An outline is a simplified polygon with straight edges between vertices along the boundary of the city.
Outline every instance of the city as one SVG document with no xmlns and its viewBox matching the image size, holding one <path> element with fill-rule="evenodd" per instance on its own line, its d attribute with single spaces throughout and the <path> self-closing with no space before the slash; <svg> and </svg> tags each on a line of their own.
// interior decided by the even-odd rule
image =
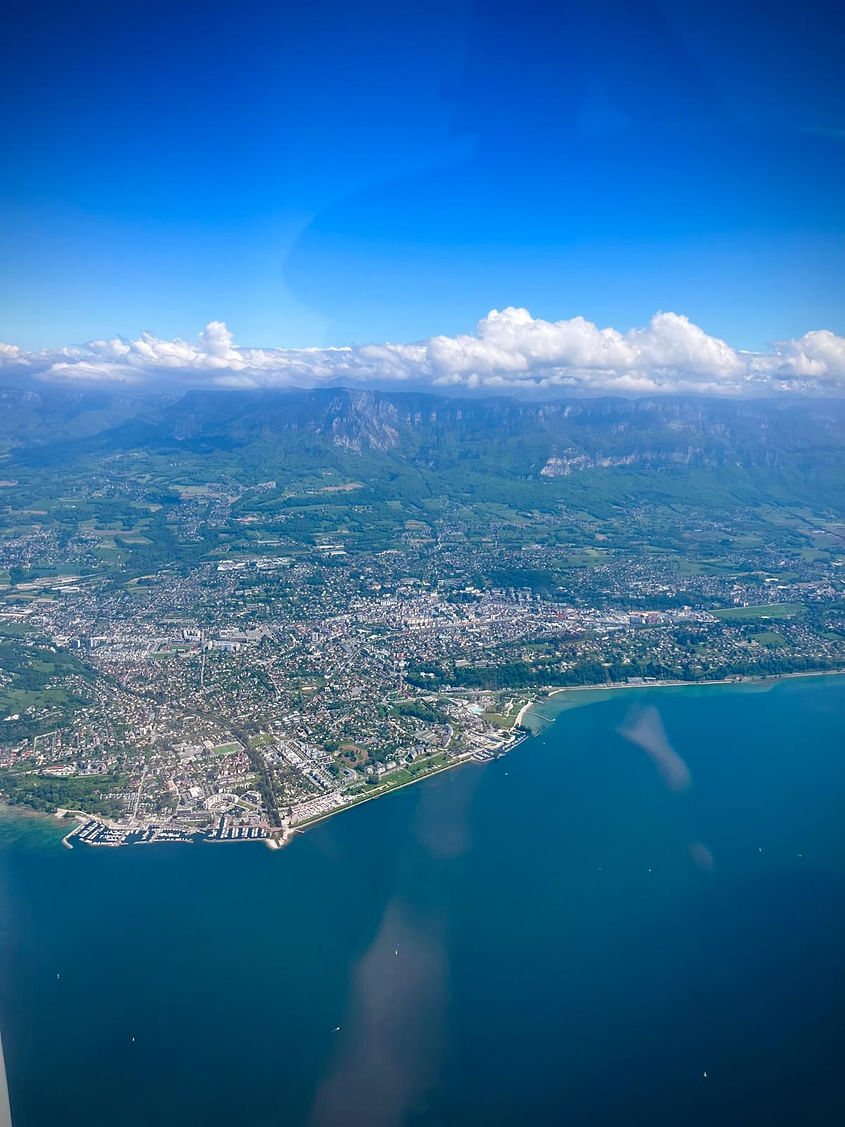
<svg viewBox="0 0 845 1127">
<path fill-rule="evenodd" d="M 706 560 L 718 536 L 718 564 L 694 566 L 671 550 L 632 551 L 618 519 L 499 513 L 478 544 L 468 539 L 454 510 L 426 523 L 401 519 L 390 547 L 352 545 L 345 522 L 349 510 L 366 511 L 367 490 L 356 481 L 329 487 L 347 506 L 324 506 L 325 494 L 306 488 L 295 498 L 338 526 L 297 540 L 259 506 L 282 492 L 274 481 L 245 488 L 222 482 L 182 489 L 166 502 L 168 544 L 202 544 L 206 557 L 140 574 L 131 543 L 151 544 L 142 521 L 130 529 L 83 520 L 58 531 L 47 511 L 6 510 L 0 567 L 6 567 L 0 615 L 4 660 L 0 788 L 14 802 L 75 818 L 65 842 L 111 845 L 157 841 L 265 841 L 274 847 L 311 822 L 444 769 L 502 755 L 526 737 L 528 704 L 556 688 L 761 677 L 845 668 L 842 528 L 803 513 L 798 528 L 777 526 L 777 541 L 763 548 L 739 537 L 703 520 L 690 530 Z M 146 484 L 130 478 L 99 489 L 133 521 L 162 512 Z"/>
</svg>

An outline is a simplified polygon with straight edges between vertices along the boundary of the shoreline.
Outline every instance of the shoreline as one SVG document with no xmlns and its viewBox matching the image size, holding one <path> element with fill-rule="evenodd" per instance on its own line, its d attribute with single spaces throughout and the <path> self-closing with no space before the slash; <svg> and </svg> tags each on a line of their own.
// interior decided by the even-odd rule
<svg viewBox="0 0 845 1127">
<path fill-rule="evenodd" d="M 523 718 L 536 702 L 536 698 L 530 698 L 522 705 L 512 725 L 511 730 L 512 731 L 521 726 Z"/>
<path fill-rule="evenodd" d="M 774 684 L 788 679 L 845 675 L 845 668 L 824 670 L 807 670 L 776 674 L 758 674 L 736 675 L 724 678 L 691 681 L 679 679 L 654 680 L 635 683 L 619 682 L 563 686 L 541 691 L 532 701 L 529 708 L 521 710 L 520 716 L 559 695 L 582 692 L 615 692 L 627 690 L 644 690 L 664 688 L 692 688 L 700 686 L 726 686 L 750 684 Z M 552 723 L 554 718 L 538 716 L 540 720 L 546 723 Z"/>
<path fill-rule="evenodd" d="M 219 844 L 229 844 L 242 841 L 262 843 L 271 850 L 278 851 L 289 845 L 296 835 L 305 832 L 313 826 L 347 810 L 384 797 L 394 792 L 424 781 L 437 775 L 473 763 L 484 763 L 508 753 L 532 734 L 526 730 L 518 733 L 515 721 L 510 730 L 509 736 L 490 760 L 477 759 L 477 751 L 468 752 L 430 771 L 373 794 L 364 794 L 350 801 L 300 823 L 287 826 L 282 830 L 261 838 L 242 838 L 220 839 L 200 837 L 198 841 Z M 74 848 L 71 840 L 87 822 L 96 821 L 105 827 L 128 832 L 124 827 L 93 815 L 77 811 L 68 811 L 49 813 L 29 809 L 27 816 L 50 819 L 73 817 L 75 824 L 61 841 L 61 845 L 70 850 Z M 135 844 L 151 844 L 127 842 L 82 842 L 92 848 L 119 848 Z M 153 844 L 192 844 L 186 840 L 174 841 L 161 840 Z M 520 715 L 532 705 L 530 700 L 521 708 Z"/>
<path fill-rule="evenodd" d="M 828 670 L 810 670 L 768 675 L 737 675 L 726 678 L 695 681 L 672 679 L 639 683 L 617 682 L 601 684 L 562 686 L 541 691 L 527 700 L 520 708 L 509 730 L 509 735 L 493 759 L 506 754 L 525 740 L 538 734 L 522 722 L 537 707 L 562 694 L 590 692 L 597 693 L 666 688 L 690 688 L 700 686 L 759 684 L 775 684 L 780 681 L 797 678 L 845 676 L 845 669 Z M 286 826 L 281 834 L 272 834 L 265 838 L 207 839 L 223 844 L 246 840 L 263 843 L 273 850 L 282 850 L 299 834 L 332 817 L 443 773 L 474 762 L 480 763 L 493 761 L 475 759 L 476 752 L 468 752 L 424 774 L 370 795 L 366 794 L 295 825 Z M 39 820 L 72 819 L 75 823 L 61 840 L 61 845 L 71 851 L 74 847 L 70 840 L 87 820 L 102 821 L 98 817 L 76 810 L 64 810 L 48 813 L 21 806 L 12 807 L 0 801 L 0 818 L 5 810 L 17 816 Z M 553 724 L 556 717 L 537 715 L 542 724 Z M 185 843 L 161 841 L 156 844 L 180 844 Z M 103 826 L 110 826 L 110 820 L 102 820 Z M 117 830 L 125 827 L 113 826 Z"/>
<path fill-rule="evenodd" d="M 364 795 L 360 798 L 307 820 L 292 827 L 291 834 L 301 833 L 312 826 L 345 811 L 386 796 L 394 792 L 419 783 L 456 768 L 474 763 L 481 764 L 492 762 L 493 759 L 482 760 L 475 758 L 477 752 L 469 752 L 426 773 L 391 787 L 385 791 L 369 795 Z M 521 715 L 534 703 L 530 701 L 523 706 L 509 731 L 512 734 L 493 758 L 497 758 L 508 753 L 531 735 L 528 731 L 520 733 L 515 731 Z"/>
<path fill-rule="evenodd" d="M 841 669 L 796 671 L 778 674 L 758 674 L 736 675 L 719 679 L 710 679 L 693 681 L 678 679 L 647 681 L 632 684 L 627 682 L 612 682 L 604 684 L 569 686 L 563 686 L 550 690 L 546 695 L 550 697 L 561 693 L 588 690 L 597 691 L 627 689 L 641 689 L 667 687 L 695 687 L 701 685 L 728 685 L 748 683 L 774 683 L 786 679 L 808 677 L 835 676 L 845 675 L 845 668 Z"/>
</svg>

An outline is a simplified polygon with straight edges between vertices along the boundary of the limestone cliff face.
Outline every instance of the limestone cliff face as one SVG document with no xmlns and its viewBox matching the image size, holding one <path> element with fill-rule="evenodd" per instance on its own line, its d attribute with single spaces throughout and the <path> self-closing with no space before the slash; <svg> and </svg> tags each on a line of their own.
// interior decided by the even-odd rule
<svg viewBox="0 0 845 1127">
<path fill-rule="evenodd" d="M 188 451 L 205 457 L 229 455 L 228 465 L 249 465 L 261 479 L 275 477 L 277 467 L 340 468 L 347 460 L 352 474 L 358 461 L 368 460 L 375 475 L 427 469 L 463 475 L 470 471 L 515 479 L 540 481 L 624 470 L 660 474 L 692 468 L 822 477 L 831 480 L 845 468 L 845 401 L 758 401 L 681 397 L 575 399 L 542 403 L 503 398 L 453 398 L 425 393 L 334 388 L 303 391 L 194 391 L 172 400 L 50 391 L 21 393 L 0 390 L 6 421 L 13 417 L 16 425 L 0 429 L 0 443 L 24 461 L 44 462 L 127 450 Z"/>
</svg>

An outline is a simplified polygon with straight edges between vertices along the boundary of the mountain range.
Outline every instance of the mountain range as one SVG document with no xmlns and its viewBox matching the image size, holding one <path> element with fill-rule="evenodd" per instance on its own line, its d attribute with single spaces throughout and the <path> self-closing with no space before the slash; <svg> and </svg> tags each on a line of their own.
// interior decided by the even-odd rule
<svg viewBox="0 0 845 1127">
<path fill-rule="evenodd" d="M 30 390 L 0 389 L 0 438 L 9 459 L 37 465 L 129 450 L 206 455 L 212 462 L 216 453 L 242 454 L 245 464 L 262 463 L 269 470 L 305 466 L 355 469 L 357 462 L 441 470 L 470 465 L 508 476 L 550 478 L 624 466 L 654 473 L 699 468 L 808 475 L 832 483 L 840 481 L 845 459 L 845 401 L 726 400 L 700 397 L 604 398 L 532 403 L 506 398 L 453 398 L 428 394 L 337 389 L 298 391 L 190 391 L 178 397 L 107 391 Z"/>
</svg>

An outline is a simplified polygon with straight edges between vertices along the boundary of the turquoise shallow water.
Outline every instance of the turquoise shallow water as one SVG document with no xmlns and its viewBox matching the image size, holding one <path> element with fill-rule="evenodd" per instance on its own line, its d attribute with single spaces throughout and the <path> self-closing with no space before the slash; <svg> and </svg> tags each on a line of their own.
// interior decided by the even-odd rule
<svg viewBox="0 0 845 1127">
<path fill-rule="evenodd" d="M 845 1121 L 845 974 L 841 952 L 845 930 L 845 678 L 827 677 L 759 686 L 624 691 L 562 712 L 553 726 L 496 763 L 459 769 L 321 823 L 278 854 L 256 844 L 139 847 L 119 850 L 61 849 L 55 825 L 39 820 L 0 820 L 0 1017 L 15 1127 L 65 1123 L 146 1125 L 523 1124 L 840 1124 Z M 683 761 L 691 785 L 676 792 L 666 783 L 666 745 Z"/>
</svg>

